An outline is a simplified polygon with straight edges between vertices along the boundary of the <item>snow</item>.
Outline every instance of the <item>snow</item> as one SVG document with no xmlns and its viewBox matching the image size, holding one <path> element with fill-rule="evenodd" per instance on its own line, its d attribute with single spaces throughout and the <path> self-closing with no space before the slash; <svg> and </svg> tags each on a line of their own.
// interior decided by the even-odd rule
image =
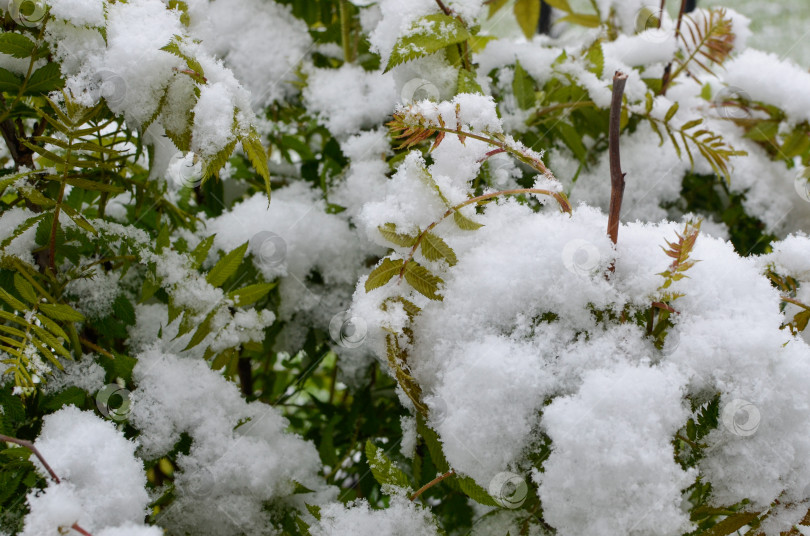
<svg viewBox="0 0 810 536">
<path fill-rule="evenodd" d="M 42 493 L 30 492 L 27 499 L 32 512 L 27 516 L 23 536 L 54 533 L 59 526 L 69 526 L 77 522 L 88 531 L 130 523 L 142 523 L 149 499 L 145 489 L 146 479 L 142 462 L 134 456 L 136 444 L 124 437 L 111 422 L 100 419 L 91 412 L 81 411 L 72 405 L 44 417 L 42 431 L 34 444 L 62 482 L 58 484 L 52 482 Z M 34 461 L 40 472 L 47 475 L 39 462 Z"/>
<path fill-rule="evenodd" d="M 793 122 L 798 123 L 810 120 L 810 100 L 803 88 L 810 86 L 810 74 L 790 60 L 781 59 L 775 54 L 752 49 L 748 49 L 727 64 L 723 79 L 728 85 L 743 91 L 752 99 L 776 106 L 784 110 Z"/>
<path fill-rule="evenodd" d="M 101 0 L 47 0 L 50 7 L 49 13 L 52 16 L 63 19 L 77 26 L 85 25 L 96 26 L 103 26 L 105 21 L 104 13 L 105 9 L 105 3 Z"/>
<path fill-rule="evenodd" d="M 332 504 L 322 507 L 320 511 L 320 521 L 309 529 L 312 536 L 340 536 L 348 534 L 359 536 L 408 536 L 417 534 L 427 536 L 440 534 L 428 510 L 417 506 L 406 498 L 393 496 L 389 506 L 383 510 L 371 510 L 367 502 L 363 500 L 356 501 L 346 507 L 340 504 Z"/>
<path fill-rule="evenodd" d="M 272 407 L 257 402 L 248 404 L 241 396 L 237 388 L 199 359 L 178 357 L 151 348 L 140 355 L 132 375 L 138 387 L 131 394 L 130 423 L 141 431 L 139 454 L 151 460 L 170 451 L 182 433 L 187 433 L 193 441 L 189 455 L 178 455 L 175 477 L 177 500 L 161 519 L 162 526 L 173 531 L 226 535 L 239 534 L 247 527 L 272 527 L 272 522 L 262 505 L 268 501 L 292 501 L 301 496 L 314 505 L 334 495 L 319 479 L 320 462 L 315 446 L 285 432 L 287 421 Z M 319 493 L 291 497 L 295 481 Z"/>
<path fill-rule="evenodd" d="M 362 67 L 347 64 L 337 69 L 313 69 L 308 74 L 306 87 L 303 93 L 304 101 L 308 109 L 316 113 L 320 123 L 327 127 L 334 135 L 353 134 L 364 128 L 368 128 L 384 122 L 391 113 L 398 99 L 391 74 L 384 74 L 380 71 L 366 72 Z"/>
</svg>

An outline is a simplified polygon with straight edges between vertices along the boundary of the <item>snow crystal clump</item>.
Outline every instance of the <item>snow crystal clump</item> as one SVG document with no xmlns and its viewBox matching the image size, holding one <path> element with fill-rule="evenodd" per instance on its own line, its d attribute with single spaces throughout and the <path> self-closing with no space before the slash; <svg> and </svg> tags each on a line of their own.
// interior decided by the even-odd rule
<svg viewBox="0 0 810 536">
<path fill-rule="evenodd" d="M 26 518 L 23 535 L 28 536 L 55 533 L 59 527 L 70 527 L 74 522 L 90 532 L 127 523 L 143 523 L 149 499 L 145 489 L 146 477 L 142 462 L 134 456 L 136 444 L 126 439 L 113 423 L 98 418 L 91 412 L 81 411 L 72 405 L 44 417 L 42 431 L 34 444 L 62 482 L 58 484 L 52 482 L 42 493 L 32 492 L 27 496 L 31 512 Z M 47 474 L 39 462 L 34 462 L 43 475 Z"/>
</svg>

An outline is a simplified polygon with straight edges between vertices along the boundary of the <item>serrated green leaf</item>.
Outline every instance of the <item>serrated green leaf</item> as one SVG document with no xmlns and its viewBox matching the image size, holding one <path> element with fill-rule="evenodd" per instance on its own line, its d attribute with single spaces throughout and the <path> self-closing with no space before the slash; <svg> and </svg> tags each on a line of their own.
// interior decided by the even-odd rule
<svg viewBox="0 0 810 536">
<path fill-rule="evenodd" d="M 537 0 L 517 0 L 514 5 L 513 9 L 515 17 L 527 39 L 531 40 L 536 33 L 540 16 L 540 2 Z"/>
<path fill-rule="evenodd" d="M 231 251 L 222 258 L 217 263 L 208 274 L 206 278 L 207 282 L 215 287 L 219 287 L 230 277 L 237 271 L 243 259 L 248 247 L 249 243 L 245 243 Z"/>
<path fill-rule="evenodd" d="M 489 7 L 487 18 L 492 18 L 493 15 L 507 4 L 509 0 L 490 0 L 486 3 L 490 6 Z"/>
<path fill-rule="evenodd" d="M 37 295 L 31 283 L 18 273 L 15 271 L 13 280 L 15 288 L 22 298 L 31 304 L 35 304 L 38 302 Z"/>
<path fill-rule="evenodd" d="M 443 297 L 438 294 L 439 289 L 439 285 L 443 283 L 442 279 L 436 276 L 424 267 L 412 260 L 406 265 L 404 276 L 406 280 L 415 290 L 432 300 L 442 301 Z"/>
<path fill-rule="evenodd" d="M 81 322 L 85 319 L 83 315 L 68 305 L 64 304 L 49 304 L 43 303 L 39 305 L 39 309 L 46 315 L 52 319 L 60 321 L 71 322 Z"/>
<path fill-rule="evenodd" d="M 457 263 L 456 255 L 450 246 L 440 237 L 428 231 L 424 236 L 420 245 L 422 253 L 427 259 L 433 261 L 441 259 L 445 259 L 451 267 Z"/>
<path fill-rule="evenodd" d="M 261 142 L 259 135 L 255 130 L 251 130 L 250 136 L 242 139 L 241 143 L 244 151 L 257 173 L 264 179 L 266 192 L 268 199 L 271 197 L 271 192 L 270 173 L 268 163 L 267 154 Z"/>
<path fill-rule="evenodd" d="M 272 282 L 270 283 L 260 283 L 251 285 L 229 292 L 227 296 L 229 299 L 233 300 L 236 306 L 245 306 L 260 300 L 271 290 L 277 285 L 277 282 Z"/>
<path fill-rule="evenodd" d="M 186 351 L 200 344 L 211 331 L 211 327 L 212 321 L 217 309 L 214 309 L 209 312 L 192 336 L 189 342 L 183 351 Z"/>
<path fill-rule="evenodd" d="M 17 94 L 22 84 L 22 79 L 10 71 L 4 68 L 0 68 L 0 91 Z"/>
<path fill-rule="evenodd" d="M 483 90 L 475 78 L 475 74 L 464 68 L 460 68 L 457 83 L 457 94 L 466 93 L 483 94 Z"/>
<path fill-rule="evenodd" d="M 190 254 L 190 256 L 193 260 L 193 269 L 198 270 L 204 262 L 213 244 L 216 235 L 214 233 L 200 241 L 200 242 Z"/>
<path fill-rule="evenodd" d="M 497 507 L 501 506 L 492 498 L 486 490 L 478 485 L 472 478 L 457 476 L 458 483 L 463 492 L 468 496 L 480 504 L 484 505 Z"/>
<path fill-rule="evenodd" d="M 74 209 L 68 205 L 62 204 L 61 206 L 63 211 L 68 214 L 68 215 L 76 225 L 82 229 L 91 233 L 97 235 L 98 233 L 94 227 L 80 214 Z"/>
<path fill-rule="evenodd" d="M 443 14 L 432 14 L 421 18 L 414 22 L 404 36 L 399 38 L 394 46 L 388 63 L 386 67 L 386 72 L 398 65 L 408 61 L 429 55 L 451 45 L 470 39 L 471 35 L 462 23 L 456 18 Z"/>
<path fill-rule="evenodd" d="M 235 137 L 231 142 L 226 145 L 223 149 L 212 157 L 209 158 L 204 162 L 202 180 L 201 184 L 211 177 L 215 176 L 225 166 L 234 150 L 238 141 Z"/>
<path fill-rule="evenodd" d="M 378 230 L 385 239 L 396 245 L 404 247 L 412 247 L 416 242 L 418 236 L 401 234 L 396 231 L 396 225 L 393 223 L 387 223 L 381 226 L 378 226 Z"/>
<path fill-rule="evenodd" d="M 320 507 L 316 505 L 312 505 L 308 504 L 305 503 L 305 505 L 310 514 L 317 520 L 320 520 L 321 516 L 320 515 Z"/>
<path fill-rule="evenodd" d="M 18 300 L 4 289 L 0 288 L 0 298 L 10 306 L 13 310 L 22 312 L 28 309 L 26 305 Z"/>
<path fill-rule="evenodd" d="M 411 487 L 406 476 L 400 469 L 396 467 L 390 459 L 385 455 L 384 451 L 372 443 L 371 440 L 367 440 L 365 448 L 366 457 L 375 480 L 381 485 L 388 485 L 406 489 Z"/>
<path fill-rule="evenodd" d="M 525 110 L 532 108 L 536 104 L 535 82 L 528 73 L 522 66 L 518 60 L 515 64 L 514 76 L 512 84 L 512 88 L 519 108 Z"/>
<path fill-rule="evenodd" d="M 69 338 L 62 328 L 55 322 L 43 314 L 35 314 L 36 318 L 41 322 L 43 326 L 51 332 L 55 337 L 60 338 L 64 340 L 68 340 Z"/>
<path fill-rule="evenodd" d="M 34 44 L 30 39 L 23 35 L 17 33 L 8 32 L 0 34 L 0 53 L 4 53 L 16 58 L 25 58 L 31 56 L 34 48 Z"/>
<path fill-rule="evenodd" d="M 404 262 L 402 259 L 392 260 L 388 258 L 384 258 L 379 266 L 376 267 L 369 275 L 365 283 L 365 289 L 367 293 L 384 285 L 400 272 Z"/>
<path fill-rule="evenodd" d="M 48 63 L 36 70 L 31 76 L 26 86 L 25 93 L 29 95 L 33 95 L 43 93 L 48 93 L 64 87 L 64 81 L 62 78 L 61 71 L 58 63 Z"/>
<path fill-rule="evenodd" d="M 454 222 L 460 229 L 465 230 L 473 231 L 485 226 L 470 219 L 463 215 L 460 211 L 456 210 L 453 214 Z"/>
</svg>

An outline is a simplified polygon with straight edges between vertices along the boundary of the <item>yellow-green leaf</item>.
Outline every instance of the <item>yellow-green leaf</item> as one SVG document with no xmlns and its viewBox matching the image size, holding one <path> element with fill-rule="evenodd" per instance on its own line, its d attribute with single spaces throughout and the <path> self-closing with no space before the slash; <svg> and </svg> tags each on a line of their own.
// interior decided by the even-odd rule
<svg viewBox="0 0 810 536">
<path fill-rule="evenodd" d="M 65 304 L 46 304 L 44 303 L 39 305 L 39 309 L 46 315 L 52 319 L 60 321 L 73 322 L 79 322 L 84 321 L 84 316 L 73 308 Z"/>
<path fill-rule="evenodd" d="M 405 269 L 405 279 L 415 290 L 432 300 L 442 301 L 442 296 L 438 294 L 439 285 L 443 283 L 442 279 L 436 276 L 424 267 L 412 260 L 407 265 Z"/>
<path fill-rule="evenodd" d="M 369 275 L 365 283 L 365 290 L 368 292 L 384 285 L 400 272 L 404 262 L 401 258 L 394 261 L 386 257 Z"/>
<path fill-rule="evenodd" d="M 536 33 L 540 14 L 540 2 L 537 0 L 516 0 L 514 7 L 514 14 L 523 32 L 527 39 L 531 40 Z"/>
<path fill-rule="evenodd" d="M 393 223 L 387 223 L 381 226 L 378 226 L 378 230 L 385 239 L 394 244 L 404 247 L 412 247 L 416 242 L 417 236 L 401 234 L 396 231 L 396 225 Z"/>
<path fill-rule="evenodd" d="M 478 229 L 485 226 L 470 219 L 463 215 L 460 211 L 456 210 L 453 214 L 454 222 L 460 229 L 473 231 Z"/>
<path fill-rule="evenodd" d="M 375 480 L 382 485 L 388 485 L 406 489 L 410 487 L 407 477 L 402 470 L 396 467 L 390 459 L 385 454 L 383 450 L 372 443 L 371 440 L 367 440 L 365 448 L 366 457 Z"/>
<path fill-rule="evenodd" d="M 207 282 L 215 287 L 219 287 L 230 277 L 236 272 L 243 259 L 248 247 L 249 242 L 246 242 L 221 258 L 208 274 L 206 278 Z"/>
<path fill-rule="evenodd" d="M 454 266 L 458 262 L 454 252 L 442 238 L 428 231 L 423 238 L 421 245 L 422 254 L 429 260 L 433 261 L 444 258 L 450 266 Z"/>
<path fill-rule="evenodd" d="M 393 48 L 386 70 L 387 71 L 402 63 L 432 54 L 448 46 L 465 41 L 471 37 L 470 33 L 461 21 L 448 15 L 442 14 L 431 14 L 416 20 L 404 36 L 398 39 Z"/>
<path fill-rule="evenodd" d="M 243 306 L 248 305 L 257 301 L 264 297 L 267 293 L 277 285 L 276 281 L 271 283 L 260 283 L 251 285 L 232 291 L 228 293 L 228 298 L 234 301 L 235 306 Z"/>
</svg>

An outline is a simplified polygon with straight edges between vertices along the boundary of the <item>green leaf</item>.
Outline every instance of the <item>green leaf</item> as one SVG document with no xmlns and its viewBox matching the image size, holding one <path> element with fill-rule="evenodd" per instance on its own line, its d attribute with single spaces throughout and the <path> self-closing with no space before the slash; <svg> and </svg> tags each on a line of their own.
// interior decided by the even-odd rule
<svg viewBox="0 0 810 536">
<path fill-rule="evenodd" d="M 384 451 L 372 443 L 370 439 L 366 441 L 365 451 L 369 466 L 376 481 L 381 485 L 386 485 L 395 486 L 399 488 L 411 488 L 406 476 L 400 469 L 396 467 L 390 459 L 385 455 Z"/>
<path fill-rule="evenodd" d="M 28 57 L 32 54 L 34 47 L 34 43 L 28 38 L 21 34 L 8 32 L 0 34 L 0 53 L 4 53 L 16 58 L 24 58 Z"/>
<path fill-rule="evenodd" d="M 568 13 L 572 13 L 573 11 L 569 4 L 567 0 L 545 0 L 545 3 L 554 8 L 564 11 Z"/>
<path fill-rule="evenodd" d="M 456 256 L 453 250 L 446 243 L 442 238 L 428 231 L 424 236 L 420 246 L 423 255 L 429 260 L 433 261 L 444 258 L 450 266 L 454 266 L 457 262 Z"/>
<path fill-rule="evenodd" d="M 47 93 L 64 87 L 64 81 L 62 78 L 61 71 L 58 63 L 48 63 L 34 72 L 31 76 L 26 87 L 25 93 L 30 95 L 33 94 Z"/>
<path fill-rule="evenodd" d="M 470 219 L 463 215 L 460 211 L 456 210 L 453 214 L 454 222 L 460 229 L 465 230 L 473 231 L 485 226 Z"/>
<path fill-rule="evenodd" d="M 458 476 L 457 478 L 459 485 L 464 493 L 471 498 L 482 505 L 499 507 L 500 506 L 489 494 L 486 490 L 481 487 L 471 478 Z"/>
<path fill-rule="evenodd" d="M 416 242 L 417 236 L 401 234 L 396 232 L 396 225 L 393 223 L 387 223 L 381 226 L 378 226 L 378 230 L 385 239 L 394 244 L 404 247 L 412 247 Z"/>
<path fill-rule="evenodd" d="M 219 287 L 230 277 L 236 272 L 243 259 L 248 247 L 249 242 L 246 242 L 230 252 L 217 262 L 217 263 L 208 274 L 206 278 L 207 282 L 215 287 Z"/>
<path fill-rule="evenodd" d="M 386 284 L 397 274 L 399 273 L 403 266 L 404 260 L 400 259 L 393 261 L 388 258 L 384 258 L 379 266 L 376 267 L 369 275 L 365 283 L 365 289 L 367 293 Z"/>
<path fill-rule="evenodd" d="M 17 94 L 22 84 L 22 79 L 10 71 L 4 68 L 0 68 L 0 91 Z"/>
<path fill-rule="evenodd" d="M 444 281 L 433 274 L 424 267 L 412 260 L 406 265 L 405 272 L 405 279 L 415 290 L 432 300 L 442 301 L 443 297 L 438 294 L 439 286 Z"/>
<path fill-rule="evenodd" d="M 255 130 L 251 130 L 250 136 L 242 139 L 241 142 L 243 150 L 258 174 L 264 179 L 266 192 L 268 199 L 271 197 L 271 191 L 270 174 L 268 164 L 267 154 L 261 142 L 259 135 Z"/>
<path fill-rule="evenodd" d="M 530 41 L 536 33 L 540 16 L 540 2 L 537 0 L 517 0 L 513 8 L 515 16 L 526 38 Z"/>
<path fill-rule="evenodd" d="M 590 28 L 596 28 L 601 25 L 601 21 L 598 15 L 592 14 L 571 13 L 557 20 L 556 22 L 567 22 Z"/>
<path fill-rule="evenodd" d="M 483 90 L 476 80 L 474 75 L 475 74 L 464 68 L 460 68 L 457 83 L 457 94 L 466 93 L 470 93 L 483 94 Z"/>
<path fill-rule="evenodd" d="M 458 19 L 444 14 L 432 14 L 421 18 L 414 22 L 406 33 L 404 37 L 399 38 L 393 48 L 389 61 L 385 70 L 386 72 L 396 66 L 405 62 L 432 54 L 448 46 L 459 43 L 471 38 L 471 34 Z"/>
<path fill-rule="evenodd" d="M 512 88 L 519 108 L 525 110 L 532 108 L 536 104 L 535 82 L 528 73 L 517 60 L 515 64 L 514 76 L 512 84 Z"/>
<path fill-rule="evenodd" d="M 193 265 L 194 269 L 199 269 L 202 265 L 207 257 L 209 251 L 213 244 L 216 235 L 213 234 L 200 241 L 197 247 L 189 254 L 193 260 Z"/>
<path fill-rule="evenodd" d="M 216 308 L 209 312 L 192 336 L 189 342 L 183 351 L 188 350 L 200 344 L 211 331 L 211 323 L 217 310 Z"/>
<path fill-rule="evenodd" d="M 245 306 L 260 300 L 272 289 L 277 285 L 277 281 L 270 283 L 260 283 L 247 286 L 228 293 L 227 297 L 232 300 L 236 306 Z"/>
<path fill-rule="evenodd" d="M 677 112 L 679 108 L 679 103 L 675 102 L 666 113 L 664 120 L 667 123 L 674 117 Z"/>
<path fill-rule="evenodd" d="M 18 300 L 4 289 L 0 288 L 0 298 L 8 304 L 14 311 L 23 312 L 28 310 L 28 307 L 23 303 Z"/>
<path fill-rule="evenodd" d="M 85 320 L 83 315 L 68 305 L 64 304 L 46 304 L 44 303 L 39 305 L 39 309 L 46 315 L 52 319 L 60 321 L 73 322 L 80 322 Z"/>
<path fill-rule="evenodd" d="M 15 272 L 13 280 L 15 288 L 22 298 L 32 305 L 38 303 L 37 295 L 32 285 L 22 276 L 19 273 Z"/>
<path fill-rule="evenodd" d="M 489 5 L 489 9 L 488 13 L 487 18 L 492 18 L 493 15 L 507 4 L 509 0 L 489 0 L 488 5 Z"/>
<path fill-rule="evenodd" d="M 586 57 L 591 65 L 588 70 L 600 78 L 603 74 L 605 60 L 601 40 L 597 40 L 587 51 Z"/>
</svg>

